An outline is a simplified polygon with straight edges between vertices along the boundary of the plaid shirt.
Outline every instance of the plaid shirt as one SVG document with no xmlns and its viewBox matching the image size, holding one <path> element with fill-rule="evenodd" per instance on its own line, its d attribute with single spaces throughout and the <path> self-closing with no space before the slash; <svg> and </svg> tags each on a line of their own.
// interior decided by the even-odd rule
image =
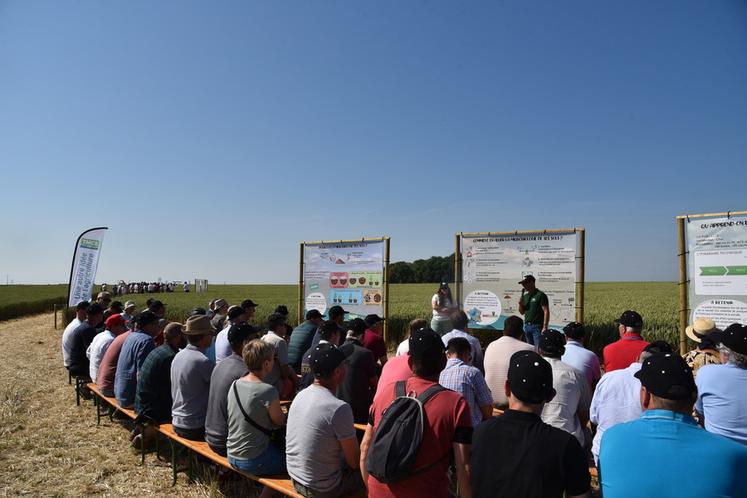
<svg viewBox="0 0 747 498">
<path fill-rule="evenodd" d="M 171 391 L 171 379 L 170 374 L 171 364 L 177 352 L 167 344 L 163 344 L 149 353 L 139 370 L 135 402 L 135 412 L 141 417 L 146 417 L 160 423 L 171 421 L 172 400 Z"/>
<path fill-rule="evenodd" d="M 469 406 L 473 426 L 476 427 L 482 420 L 482 414 L 479 406 L 493 405 L 493 399 L 492 394 L 481 372 L 476 368 L 466 364 L 461 360 L 457 358 L 449 358 L 445 368 L 441 373 L 439 379 L 439 383 L 444 387 L 462 394 Z"/>
</svg>

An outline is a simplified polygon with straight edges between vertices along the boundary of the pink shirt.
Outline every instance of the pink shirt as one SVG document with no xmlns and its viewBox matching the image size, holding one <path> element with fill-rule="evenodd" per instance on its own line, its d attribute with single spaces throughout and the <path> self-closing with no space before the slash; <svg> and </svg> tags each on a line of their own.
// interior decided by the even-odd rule
<svg viewBox="0 0 747 498">
<path fill-rule="evenodd" d="M 403 355 L 389 359 L 382 369 L 382 372 L 378 384 L 375 400 L 377 399 L 382 391 L 391 392 L 393 388 L 391 385 L 400 380 L 406 380 L 413 376 L 413 373 L 408 363 L 409 355 Z"/>
</svg>

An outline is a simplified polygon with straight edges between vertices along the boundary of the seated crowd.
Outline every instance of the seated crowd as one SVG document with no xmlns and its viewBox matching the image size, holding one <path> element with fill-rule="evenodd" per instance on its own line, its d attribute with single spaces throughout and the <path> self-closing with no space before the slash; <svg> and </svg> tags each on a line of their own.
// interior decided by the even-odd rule
<svg viewBox="0 0 747 498">
<path fill-rule="evenodd" d="M 739 480 L 747 465 L 747 325 L 733 324 L 721 332 L 709 319 L 697 319 L 686 333 L 698 346 L 682 358 L 666 342 L 644 340 L 642 317 L 636 311 L 625 311 L 618 321 L 619 339 L 604 348 L 601 360 L 584 346 L 586 331 L 579 322 L 542 332 L 536 346 L 525 342 L 523 320 L 514 316 L 506 318 L 502 335 L 484 348 L 468 330 L 468 316 L 460 310 L 449 315 L 450 330 L 439 336 L 423 319 L 410 323 L 409 336 L 388 359 L 381 332 L 383 319 L 375 315 L 345 321 L 346 311 L 337 305 L 328 310 L 328 320 L 312 309 L 295 329 L 287 323 L 288 309 L 281 305 L 266 320 L 264 331 L 251 323 L 258 304 L 248 299 L 233 307 L 222 298 L 210 302 L 210 309 L 194 308 L 183 324 L 165 321 L 165 304 L 156 300 L 136 314 L 134 301 L 112 308 L 111 297 L 102 292 L 94 303 L 82 302 L 62 336 L 63 362 L 72 375 L 93 380 L 101 391 L 137 413 L 133 444 L 148 444 L 158 423 L 171 423 L 178 436 L 204 441 L 235 468 L 260 476 L 288 474 L 297 492 L 307 497 L 331 498 L 367 492 L 368 496 L 450 498 L 456 489 L 460 497 L 591 497 L 590 462 L 598 468 L 600 487 L 605 497 L 716 496 L 747 497 L 747 489 Z M 684 463 L 697 459 L 708 464 L 707 479 L 676 479 Z"/>
</svg>

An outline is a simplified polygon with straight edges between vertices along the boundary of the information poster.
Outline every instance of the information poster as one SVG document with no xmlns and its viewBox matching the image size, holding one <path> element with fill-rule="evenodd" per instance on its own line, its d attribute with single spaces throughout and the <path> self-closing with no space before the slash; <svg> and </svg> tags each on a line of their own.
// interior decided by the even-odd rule
<svg viewBox="0 0 747 498">
<path fill-rule="evenodd" d="M 690 281 L 689 290 L 689 302 L 691 311 L 691 323 L 695 318 L 704 317 L 711 318 L 720 329 L 734 323 L 747 323 L 747 215 L 714 218 L 693 218 L 687 224 L 688 273 Z"/>
<path fill-rule="evenodd" d="M 517 309 L 523 288 L 519 283 L 527 274 L 535 277 L 537 287 L 548 296 L 550 308 L 550 328 L 560 328 L 575 319 L 578 239 L 577 232 L 571 231 L 567 233 L 530 233 L 505 235 L 501 234 L 460 234 L 460 241 L 462 282 L 460 300 L 463 309 L 470 318 L 469 328 L 491 328 L 502 330 L 505 319 L 510 315 L 522 316 Z"/>
<path fill-rule="evenodd" d="M 303 278 L 304 312 L 314 309 L 325 315 L 332 306 L 339 305 L 349 312 L 348 319 L 374 314 L 385 317 L 385 286 L 386 238 L 351 242 L 338 242 L 304 243 L 303 258 Z"/>
</svg>

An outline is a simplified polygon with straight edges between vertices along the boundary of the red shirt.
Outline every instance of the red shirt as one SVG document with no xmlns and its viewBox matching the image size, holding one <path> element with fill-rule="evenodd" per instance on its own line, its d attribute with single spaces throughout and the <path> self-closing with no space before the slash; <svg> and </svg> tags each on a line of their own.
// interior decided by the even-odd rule
<svg viewBox="0 0 747 498">
<path fill-rule="evenodd" d="M 128 331 L 119 335 L 114 339 L 104 355 L 100 364 L 97 378 L 95 381 L 99 390 L 107 390 L 113 392 L 115 375 L 119 356 L 123 345 L 125 341 L 133 331 Z"/>
<path fill-rule="evenodd" d="M 626 368 L 631 364 L 636 361 L 643 350 L 650 343 L 642 339 L 641 334 L 631 333 L 625 333 L 619 340 L 606 346 L 603 351 L 604 373 L 612 371 Z"/>
<path fill-rule="evenodd" d="M 387 363 L 383 366 L 381 375 L 378 382 L 377 391 L 375 397 L 378 398 L 381 392 L 386 391 L 387 387 L 401 380 L 406 380 L 413 376 L 413 373 L 408 362 L 409 355 L 406 354 L 401 356 L 397 356 L 387 361 Z M 388 389 L 393 391 L 393 386 Z"/>
<path fill-rule="evenodd" d="M 449 454 L 455 441 L 471 444 L 472 425 L 469 408 L 461 394 L 448 390 L 435 395 L 425 406 L 427 425 L 424 429 L 422 442 L 414 466 L 415 470 L 428 466 L 441 459 L 439 464 L 424 472 L 416 474 L 405 480 L 391 484 L 382 484 L 371 475 L 368 479 L 368 498 L 447 498 L 451 496 L 449 489 L 450 483 L 447 473 L 449 465 Z M 373 426 L 375 431 L 384 411 L 394 399 L 394 386 L 391 384 L 381 389 L 379 396 L 372 405 L 369 423 L 373 420 Z M 407 381 L 406 391 L 420 394 L 436 382 L 414 376 Z"/>
<path fill-rule="evenodd" d="M 373 353 L 375 361 L 378 361 L 382 357 L 387 356 L 386 346 L 381 335 L 369 329 L 367 329 L 364 334 L 361 342 L 364 347 Z"/>
</svg>

